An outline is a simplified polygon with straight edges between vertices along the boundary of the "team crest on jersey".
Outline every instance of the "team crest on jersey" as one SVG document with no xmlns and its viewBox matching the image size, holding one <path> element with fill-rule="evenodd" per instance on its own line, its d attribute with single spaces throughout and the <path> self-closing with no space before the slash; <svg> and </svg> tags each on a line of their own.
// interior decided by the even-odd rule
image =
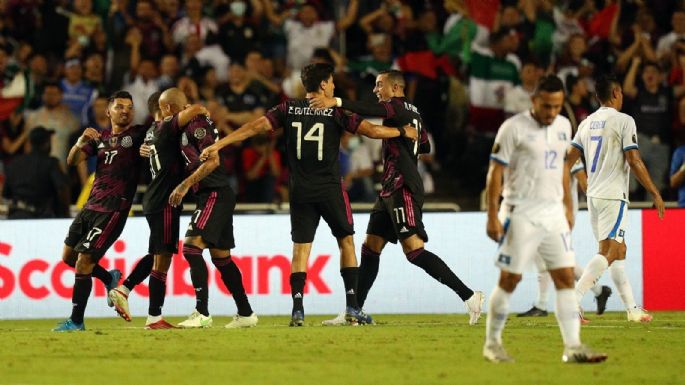
<svg viewBox="0 0 685 385">
<path fill-rule="evenodd" d="M 500 147 L 499 143 L 495 143 L 492 148 L 492 153 L 495 154 L 499 152 L 500 148 Z"/>
<path fill-rule="evenodd" d="M 109 143 L 110 147 L 115 147 L 117 145 L 118 141 L 118 137 L 110 137 L 109 139 Z"/>
<path fill-rule="evenodd" d="M 187 146 L 188 144 L 188 139 L 186 133 L 184 132 L 181 137 L 181 142 L 182 146 Z"/>
<path fill-rule="evenodd" d="M 567 141 L 567 137 L 566 133 L 560 132 L 558 135 L 559 140 L 563 141 Z"/>
<path fill-rule="evenodd" d="M 129 148 L 133 145 L 131 136 L 125 136 L 122 140 L 121 145 L 126 148 Z"/>
<path fill-rule="evenodd" d="M 198 127 L 200 128 L 196 128 L 193 134 L 194 137 L 199 140 L 205 137 L 206 135 L 206 130 L 202 127 Z"/>
</svg>

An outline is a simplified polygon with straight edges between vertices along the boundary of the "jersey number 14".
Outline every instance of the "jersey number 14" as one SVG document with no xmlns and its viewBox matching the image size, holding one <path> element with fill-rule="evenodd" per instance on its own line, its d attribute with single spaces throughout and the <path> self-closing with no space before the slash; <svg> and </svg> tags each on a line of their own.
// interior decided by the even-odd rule
<svg viewBox="0 0 685 385">
<path fill-rule="evenodd" d="M 323 123 L 315 123 L 307 132 L 304 136 L 304 138 L 302 138 L 302 126 L 303 126 L 301 122 L 292 122 L 292 127 L 297 128 L 297 134 L 296 153 L 297 159 L 302 159 L 301 151 L 302 145 L 302 140 L 309 141 L 317 142 L 317 160 L 321 161 L 323 157 L 324 126 Z"/>
</svg>

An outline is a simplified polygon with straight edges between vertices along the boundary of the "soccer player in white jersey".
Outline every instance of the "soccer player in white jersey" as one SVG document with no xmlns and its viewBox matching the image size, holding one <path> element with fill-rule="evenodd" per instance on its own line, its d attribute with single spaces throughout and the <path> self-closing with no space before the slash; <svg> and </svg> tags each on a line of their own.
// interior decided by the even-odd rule
<svg viewBox="0 0 685 385">
<path fill-rule="evenodd" d="M 547 308 L 547 303 L 549 287 L 552 282 L 550 275 L 545 269 L 541 259 L 537 258 L 539 268 L 538 279 L 538 287 L 537 298 L 530 310 L 516 315 L 519 317 L 543 317 L 548 315 Z M 581 159 L 578 159 L 570 171 L 571 177 L 571 193 L 573 205 L 573 214 L 575 219 L 578 211 L 579 203 L 578 193 L 580 188 L 584 193 L 587 192 L 587 174 L 585 170 L 585 166 Z M 603 286 L 596 283 L 590 289 L 593 293 L 595 297 L 597 306 L 597 315 L 602 315 L 606 308 L 606 303 L 613 291 L 607 286 Z M 579 280 L 585 270 L 577 264 L 574 268 L 574 276 L 576 280 Z"/>
<path fill-rule="evenodd" d="M 582 122 L 567 154 L 566 169 L 570 169 L 583 152 L 588 166 L 588 206 L 593 232 L 599 243 L 599 252 L 591 259 L 576 286 L 576 295 L 579 302 L 590 287 L 594 285 L 608 267 L 615 286 L 626 308 L 628 321 L 636 322 L 650 322 L 652 317 L 636 304 L 630 283 L 625 272 L 626 247 L 624 237 L 627 230 L 626 211 L 627 212 L 629 175 L 631 168 L 637 179 L 652 196 L 660 218 L 664 216 L 664 203 L 641 159 L 638 147 L 635 122 L 629 115 L 619 112 L 623 102 L 623 95 L 620 83 L 614 77 L 601 77 L 596 83 L 596 95 L 602 106 Z"/>
<path fill-rule="evenodd" d="M 510 297 L 522 277 L 523 271 L 539 257 L 550 274 L 556 287 L 556 315 L 564 345 L 562 360 L 566 362 L 601 362 L 607 358 L 607 354 L 597 353 L 581 344 L 579 310 L 574 291 L 574 257 L 570 243 L 570 230 L 573 220 L 569 170 L 564 168 L 564 155 L 571 139 L 571 126 L 569 120 L 559 114 L 564 99 L 563 84 L 555 75 L 541 78 L 532 97 L 533 107 L 506 120 L 498 131 L 492 151 L 486 189 L 488 208 L 487 235 L 500 244 L 496 263 L 501 271 L 498 283 L 493 290 L 489 302 L 486 326 L 486 338 L 483 350 L 484 357 L 493 362 L 514 361 L 502 347 L 502 334 L 508 314 Z M 503 199 L 501 206 L 499 200 L 503 182 Z"/>
</svg>

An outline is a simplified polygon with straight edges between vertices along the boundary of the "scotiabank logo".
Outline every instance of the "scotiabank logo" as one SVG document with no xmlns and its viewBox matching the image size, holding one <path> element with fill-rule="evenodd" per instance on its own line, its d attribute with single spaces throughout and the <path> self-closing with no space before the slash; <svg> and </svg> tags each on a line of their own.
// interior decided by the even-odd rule
<svg viewBox="0 0 685 385">
<path fill-rule="evenodd" d="M 12 255 L 12 245 L 0 241 L 0 300 L 20 293 L 32 299 L 39 300 L 54 295 L 64 298 L 71 298 L 73 286 L 73 269 L 58 259 L 49 260 L 37 258 L 16 264 L 5 264 L 10 257 L 13 261 L 20 256 Z M 290 259 L 284 255 L 258 256 L 232 256 L 233 260 L 241 270 L 246 293 L 259 295 L 276 294 L 290 295 L 289 279 L 290 271 Z M 189 267 L 182 255 L 174 255 L 171 267 L 167 277 L 167 296 L 196 296 L 189 277 Z M 330 294 L 331 290 L 323 278 L 323 271 L 330 259 L 330 255 L 311 256 L 307 274 L 307 282 L 305 293 L 314 290 L 320 294 Z M 116 256 L 105 256 L 99 263 L 106 269 L 118 268 L 125 277 L 133 268 L 135 264 L 131 259 L 120 255 L 126 251 L 126 243 L 122 240 L 117 240 L 110 251 Z M 209 285 L 215 284 L 220 292 L 226 295 L 230 294 L 221 279 L 220 273 L 209 263 Z M 94 279 L 94 296 L 103 298 L 106 293 L 104 286 L 99 280 Z M 147 284 L 142 283 L 135 288 L 135 293 L 146 297 L 149 293 Z M 179 251 L 183 245 L 179 242 Z M 11 269 L 12 265 L 19 266 Z"/>
</svg>

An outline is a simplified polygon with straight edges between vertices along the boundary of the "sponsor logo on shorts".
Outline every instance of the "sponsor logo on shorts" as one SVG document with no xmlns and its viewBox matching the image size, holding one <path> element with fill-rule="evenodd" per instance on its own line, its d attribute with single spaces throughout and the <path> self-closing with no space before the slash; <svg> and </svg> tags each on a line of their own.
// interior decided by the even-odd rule
<svg viewBox="0 0 685 385">
<path fill-rule="evenodd" d="M 406 233 L 410 231 L 404 226 L 400 229 L 400 233 Z"/>
</svg>

